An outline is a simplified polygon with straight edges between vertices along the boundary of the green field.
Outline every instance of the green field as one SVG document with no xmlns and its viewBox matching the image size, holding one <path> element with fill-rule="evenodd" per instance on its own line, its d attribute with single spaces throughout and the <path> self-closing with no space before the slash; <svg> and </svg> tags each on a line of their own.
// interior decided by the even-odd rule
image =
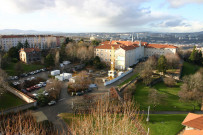
<svg viewBox="0 0 203 135">
<path fill-rule="evenodd" d="M 183 65 L 182 73 L 181 77 L 185 76 L 186 75 L 194 74 L 200 67 L 200 66 L 190 63 L 186 62 L 184 62 Z"/>
<path fill-rule="evenodd" d="M 9 92 L 6 92 L 1 95 L 0 96 L 0 110 L 5 109 L 12 107 L 13 107 L 25 104 L 26 102 L 17 97 L 13 94 Z"/>
<path fill-rule="evenodd" d="M 44 68 L 44 66 L 39 64 L 29 64 L 21 63 L 25 73 L 39 69 Z M 8 74 L 8 75 L 12 76 L 16 75 L 15 69 L 15 65 L 18 63 L 9 63 L 4 69 Z"/>
<path fill-rule="evenodd" d="M 187 114 L 151 114 L 149 118 L 149 124 L 147 124 L 147 128 L 148 126 L 150 129 L 150 135 L 176 135 L 179 131 L 183 129 L 184 127 L 185 126 L 181 125 L 182 121 L 185 119 L 186 115 Z"/>
<path fill-rule="evenodd" d="M 167 87 L 163 82 L 157 83 L 157 84 L 152 87 L 156 89 L 157 89 L 159 93 L 163 94 L 166 97 L 162 99 L 161 103 L 154 108 L 153 109 L 152 105 L 148 99 L 148 93 L 150 88 L 149 87 L 144 85 L 144 84 L 140 82 L 136 84 L 136 88 L 134 96 L 134 99 L 136 103 L 140 104 L 140 109 L 143 110 L 147 110 L 147 107 L 150 105 L 152 109 L 152 110 L 157 111 L 189 111 L 193 110 L 193 108 L 192 104 L 188 103 L 184 103 L 179 101 L 178 92 L 180 91 L 180 87 L 181 83 L 179 83 L 174 87 Z M 197 104 L 195 108 L 199 110 L 200 108 Z"/>
<path fill-rule="evenodd" d="M 137 73 L 135 74 L 129 78 L 118 85 L 118 87 L 120 87 L 124 85 L 125 84 L 126 84 L 131 81 L 137 78 L 139 74 Z"/>
</svg>

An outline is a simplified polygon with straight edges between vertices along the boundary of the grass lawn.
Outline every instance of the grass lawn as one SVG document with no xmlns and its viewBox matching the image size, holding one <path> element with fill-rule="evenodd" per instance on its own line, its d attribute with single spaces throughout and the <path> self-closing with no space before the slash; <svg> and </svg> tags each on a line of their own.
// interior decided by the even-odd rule
<svg viewBox="0 0 203 135">
<path fill-rule="evenodd" d="M 126 84 L 131 81 L 135 79 L 136 79 L 136 76 L 137 78 L 139 74 L 137 73 L 135 74 L 129 78 L 118 85 L 118 87 L 120 87 L 124 85 L 125 84 Z"/>
<path fill-rule="evenodd" d="M 189 103 L 184 103 L 179 101 L 178 92 L 180 91 L 180 87 L 181 83 L 178 83 L 176 87 L 168 87 L 162 82 L 158 83 L 152 87 L 156 89 L 157 89 L 159 93 L 161 93 L 165 95 L 165 98 L 162 99 L 161 103 L 154 108 L 151 106 L 153 106 L 148 99 L 148 93 L 150 88 L 149 87 L 144 85 L 143 83 L 139 82 L 136 85 L 136 90 L 134 95 L 134 99 L 136 103 L 140 104 L 140 109 L 143 110 L 147 110 L 147 108 L 150 104 L 152 110 L 159 111 L 191 111 L 193 110 L 193 106 Z M 199 106 L 195 106 L 197 107 L 195 108 L 199 110 L 200 108 Z"/>
<path fill-rule="evenodd" d="M 150 135 L 176 135 L 184 126 L 181 125 L 182 122 L 185 118 L 187 114 L 151 114 L 149 118 L 149 123 L 147 127 L 151 128 L 150 129 Z"/>
<path fill-rule="evenodd" d="M 193 63 L 184 62 L 183 65 L 182 73 L 181 77 L 185 76 L 186 75 L 194 74 L 200 67 L 200 66 L 192 64 Z"/>
<path fill-rule="evenodd" d="M 0 96 L 0 110 L 5 109 L 12 107 L 21 105 L 26 103 L 26 102 L 22 100 L 13 94 L 9 92 L 4 92 L 6 93 L 2 93 L 4 94 Z"/>
<path fill-rule="evenodd" d="M 21 63 L 24 70 L 24 72 L 27 72 L 25 73 L 32 71 L 46 67 L 44 65 L 34 64 L 29 64 Z M 15 65 L 18 63 L 9 63 L 6 68 L 3 69 L 8 73 L 8 75 L 12 76 L 16 75 L 15 69 Z"/>
</svg>

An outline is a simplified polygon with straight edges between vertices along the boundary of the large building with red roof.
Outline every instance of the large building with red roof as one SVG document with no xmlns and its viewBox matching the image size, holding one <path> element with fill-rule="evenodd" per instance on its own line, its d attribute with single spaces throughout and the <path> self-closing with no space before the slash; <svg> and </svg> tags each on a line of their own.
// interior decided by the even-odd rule
<svg viewBox="0 0 203 135">
<path fill-rule="evenodd" d="M 184 130 L 183 135 L 203 135 L 203 115 L 201 114 L 199 114 L 189 113 L 186 117 L 182 123 L 182 125 L 186 126 Z"/>
<path fill-rule="evenodd" d="M 155 55 L 164 55 L 170 53 L 176 54 L 177 49 L 178 48 L 172 45 L 156 44 L 148 44 L 147 42 L 133 41 L 118 41 L 112 40 L 114 41 L 107 41 L 103 42 L 98 46 L 95 49 L 95 55 L 100 57 L 101 60 L 106 63 L 109 64 L 111 63 L 111 50 L 112 46 L 114 47 L 115 51 L 115 68 L 118 69 L 123 70 L 139 62 L 139 60 L 145 57 L 149 57 Z"/>
</svg>

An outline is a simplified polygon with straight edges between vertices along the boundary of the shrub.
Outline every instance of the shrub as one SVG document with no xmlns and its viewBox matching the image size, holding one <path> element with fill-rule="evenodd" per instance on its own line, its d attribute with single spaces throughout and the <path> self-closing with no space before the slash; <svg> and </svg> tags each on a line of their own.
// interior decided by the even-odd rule
<svg viewBox="0 0 203 135">
<path fill-rule="evenodd" d="M 172 87 L 176 85 L 176 82 L 174 78 L 170 76 L 171 77 L 164 78 L 164 82 L 167 86 Z"/>
</svg>

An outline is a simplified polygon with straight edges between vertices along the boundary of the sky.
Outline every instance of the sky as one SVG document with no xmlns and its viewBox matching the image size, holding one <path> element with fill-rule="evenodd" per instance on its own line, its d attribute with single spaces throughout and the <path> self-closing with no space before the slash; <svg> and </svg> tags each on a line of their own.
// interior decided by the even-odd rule
<svg viewBox="0 0 203 135">
<path fill-rule="evenodd" d="M 145 32 L 149 31 L 156 32 L 196 32 L 203 31 L 203 0 L 0 0 L 0 29 L 12 29 L 33 30 L 44 31 L 67 32 L 139 32 Z"/>
</svg>

